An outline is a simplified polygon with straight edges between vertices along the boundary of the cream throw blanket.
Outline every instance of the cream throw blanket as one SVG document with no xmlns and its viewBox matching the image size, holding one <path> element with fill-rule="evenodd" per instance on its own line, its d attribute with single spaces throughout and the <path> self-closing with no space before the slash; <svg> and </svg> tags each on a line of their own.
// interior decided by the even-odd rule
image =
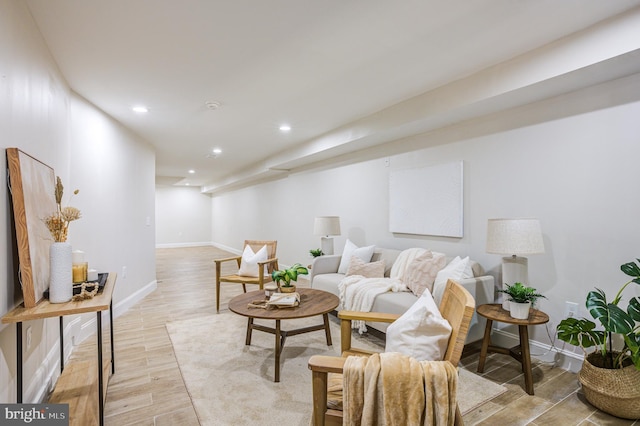
<svg viewBox="0 0 640 426">
<path fill-rule="evenodd" d="M 453 425 L 455 419 L 457 382 L 458 376 L 456 368 L 449 361 L 418 361 L 413 358 L 397 353 L 383 353 L 365 357 L 351 356 L 347 358 L 343 371 L 343 425 L 355 426 L 384 425 L 412 426 L 416 425 Z"/>
<path fill-rule="evenodd" d="M 360 275 L 351 275 L 342 279 L 338 286 L 340 299 L 343 309 L 347 310 L 365 312 L 370 312 L 377 295 L 390 291 L 396 292 L 409 290 L 400 280 L 391 278 L 366 278 Z M 362 335 L 366 330 L 365 321 L 352 321 L 352 328 L 357 328 Z"/>
</svg>

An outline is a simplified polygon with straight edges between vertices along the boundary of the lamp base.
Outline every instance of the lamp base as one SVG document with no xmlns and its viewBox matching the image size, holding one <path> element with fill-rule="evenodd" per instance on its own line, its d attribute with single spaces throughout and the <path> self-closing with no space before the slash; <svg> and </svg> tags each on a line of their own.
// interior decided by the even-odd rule
<svg viewBox="0 0 640 426">
<path fill-rule="evenodd" d="M 502 280 L 503 284 L 502 286 L 503 290 L 506 290 L 506 284 L 512 285 L 518 281 L 524 285 L 528 285 L 528 258 L 515 256 L 503 257 L 502 261 Z M 508 296 L 503 293 L 503 299 L 502 306 L 504 310 L 509 310 L 509 303 Z"/>
<path fill-rule="evenodd" d="M 334 253 L 334 242 L 332 237 L 321 237 L 321 248 L 322 252 L 326 255 L 333 255 Z"/>
</svg>

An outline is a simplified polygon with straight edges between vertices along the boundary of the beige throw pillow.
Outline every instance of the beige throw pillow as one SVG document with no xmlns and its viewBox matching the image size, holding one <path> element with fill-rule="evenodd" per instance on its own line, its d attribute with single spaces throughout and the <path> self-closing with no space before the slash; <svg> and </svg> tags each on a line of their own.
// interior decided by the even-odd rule
<svg viewBox="0 0 640 426">
<path fill-rule="evenodd" d="M 412 261 L 407 267 L 404 283 L 416 296 L 420 297 L 425 289 L 432 293 L 435 279 L 438 273 L 446 264 L 446 258 L 444 254 L 434 254 L 429 250 Z"/>
<path fill-rule="evenodd" d="M 385 264 L 384 260 L 373 262 L 365 262 L 357 256 L 352 256 L 346 275 L 347 276 L 356 275 L 360 275 L 366 278 L 380 278 L 384 277 Z"/>
</svg>

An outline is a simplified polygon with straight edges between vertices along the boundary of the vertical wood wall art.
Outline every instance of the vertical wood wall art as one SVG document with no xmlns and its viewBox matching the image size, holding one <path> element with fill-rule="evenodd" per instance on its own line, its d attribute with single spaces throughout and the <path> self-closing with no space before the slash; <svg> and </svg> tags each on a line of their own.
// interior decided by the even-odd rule
<svg viewBox="0 0 640 426">
<path fill-rule="evenodd" d="M 49 247 L 53 240 L 43 219 L 56 211 L 56 205 L 54 193 L 55 181 L 54 169 L 16 148 L 6 148 L 10 185 L 13 207 L 20 268 L 20 278 L 25 308 L 34 307 L 43 296 L 44 291 L 49 287 Z"/>
</svg>

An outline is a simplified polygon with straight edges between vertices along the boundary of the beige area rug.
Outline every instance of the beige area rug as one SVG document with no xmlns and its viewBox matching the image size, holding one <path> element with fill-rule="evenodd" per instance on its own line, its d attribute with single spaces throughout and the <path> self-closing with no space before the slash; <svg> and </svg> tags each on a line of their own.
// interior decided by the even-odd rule
<svg viewBox="0 0 640 426">
<path fill-rule="evenodd" d="M 280 383 L 273 382 L 274 372 L 274 335 L 254 330 L 251 346 L 244 345 L 247 319 L 230 312 L 166 323 L 183 378 L 200 421 L 202 425 L 236 425 L 251 424 L 287 426 L 300 425 L 309 426 L 312 397 L 311 374 L 307 367 L 308 358 L 315 354 L 338 355 L 340 343 L 339 326 L 336 319 L 331 316 L 333 347 L 327 347 L 324 332 L 318 331 L 288 337 L 281 356 Z M 458 394 L 460 407 L 463 414 L 505 391 L 505 387 L 498 385 L 465 370 L 460 370 L 459 390 Z M 282 321 L 282 329 L 287 330 L 322 323 L 319 317 Z M 377 338 L 356 336 L 358 346 L 383 351 L 381 343 Z M 273 327 L 274 321 L 255 321 Z"/>
</svg>

